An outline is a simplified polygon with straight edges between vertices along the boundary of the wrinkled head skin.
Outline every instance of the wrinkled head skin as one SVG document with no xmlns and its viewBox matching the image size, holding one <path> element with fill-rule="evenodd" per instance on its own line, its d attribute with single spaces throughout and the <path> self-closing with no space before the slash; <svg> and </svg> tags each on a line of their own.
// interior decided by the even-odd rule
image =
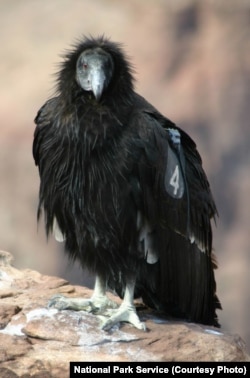
<svg viewBox="0 0 250 378">
<path fill-rule="evenodd" d="M 77 82 L 81 88 L 85 91 L 91 91 L 95 97 L 98 102 L 101 98 L 103 93 L 108 86 L 111 80 L 113 74 L 114 68 L 114 63 L 112 58 L 110 54 L 106 52 L 100 47 L 95 47 L 97 48 L 88 49 L 82 52 L 79 57 L 77 61 L 76 70 L 76 78 Z"/>
<path fill-rule="evenodd" d="M 91 97 L 97 102 L 113 102 L 119 99 L 123 102 L 130 103 L 133 96 L 133 85 L 134 81 L 133 74 L 133 68 L 128 60 L 124 55 L 122 45 L 113 42 L 103 36 L 97 38 L 85 37 L 73 45 L 73 49 L 66 52 L 60 65 L 60 70 L 57 75 L 57 82 L 56 93 L 68 104 L 78 97 L 91 99 Z"/>
</svg>

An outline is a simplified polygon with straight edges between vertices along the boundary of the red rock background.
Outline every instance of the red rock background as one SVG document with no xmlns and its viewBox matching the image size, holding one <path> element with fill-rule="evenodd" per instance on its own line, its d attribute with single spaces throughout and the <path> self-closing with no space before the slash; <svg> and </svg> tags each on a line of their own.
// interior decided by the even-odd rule
<svg viewBox="0 0 250 378">
<path fill-rule="evenodd" d="M 167 0 L 129 0 L 125 1 L 111 0 L 7 0 L 0 0 L 0 76 L 1 80 L 0 91 L 0 249 L 5 249 L 15 255 L 15 267 L 37 269 L 42 273 L 59 275 L 79 284 L 91 283 L 91 278 L 81 273 L 77 266 L 69 266 L 60 246 L 51 240 L 47 244 L 42 225 L 37 232 L 36 217 L 37 195 L 39 182 L 37 170 L 33 162 L 31 152 L 34 126 L 33 121 L 38 109 L 53 92 L 53 74 L 57 69 L 56 63 L 60 61 L 60 53 L 83 34 L 104 35 L 123 43 L 136 68 L 137 90 L 167 116 L 188 132 L 196 141 L 217 202 L 220 215 L 217 226 L 214 230 L 214 247 L 220 264 L 217 273 L 218 292 L 224 309 L 219 315 L 223 327 L 233 333 L 239 333 L 250 347 L 250 274 L 249 234 L 250 230 L 250 154 L 249 150 L 250 138 L 250 0 Z"/>
</svg>

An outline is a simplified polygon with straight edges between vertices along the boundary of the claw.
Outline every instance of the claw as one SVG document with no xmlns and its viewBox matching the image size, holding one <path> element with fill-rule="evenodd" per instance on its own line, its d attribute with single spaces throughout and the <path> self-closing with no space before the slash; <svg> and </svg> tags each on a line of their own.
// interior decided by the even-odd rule
<svg viewBox="0 0 250 378">
<path fill-rule="evenodd" d="M 99 297 L 94 296 L 90 299 L 76 298 L 69 298 L 62 295 L 55 295 L 50 299 L 48 303 L 48 307 L 54 307 L 60 310 L 66 310 L 66 309 L 70 310 L 81 311 L 81 310 L 96 314 L 100 314 L 105 311 L 109 308 L 113 309 L 119 307 L 116 303 L 112 301 L 106 296 L 97 296 Z"/>
<path fill-rule="evenodd" d="M 103 316 L 102 318 L 101 329 L 106 330 L 108 330 L 118 323 L 121 322 L 126 322 L 131 324 L 136 328 L 140 330 L 146 331 L 146 327 L 145 323 L 141 322 L 138 316 L 134 307 L 134 306 L 127 305 L 124 303 L 115 311 L 113 311 L 113 315 L 111 315 L 108 319 L 104 320 L 103 321 Z"/>
<path fill-rule="evenodd" d="M 69 304 L 67 300 L 69 298 L 67 298 L 62 295 L 58 294 L 54 296 L 48 301 L 47 307 L 53 307 L 59 310 L 64 310 L 69 308 Z"/>
<path fill-rule="evenodd" d="M 82 310 L 96 314 L 102 319 L 101 329 L 108 330 L 118 323 L 123 322 L 129 323 L 139 330 L 146 331 L 146 325 L 140 321 L 133 304 L 135 281 L 135 277 L 128 278 L 125 290 L 123 301 L 119 308 L 117 309 L 118 305 L 106 296 L 106 287 L 105 280 L 97 276 L 93 295 L 90 299 L 76 298 L 69 298 L 62 295 L 54 295 L 48 303 L 48 307 L 54 307 L 61 311 L 66 309 L 78 311 Z"/>
</svg>

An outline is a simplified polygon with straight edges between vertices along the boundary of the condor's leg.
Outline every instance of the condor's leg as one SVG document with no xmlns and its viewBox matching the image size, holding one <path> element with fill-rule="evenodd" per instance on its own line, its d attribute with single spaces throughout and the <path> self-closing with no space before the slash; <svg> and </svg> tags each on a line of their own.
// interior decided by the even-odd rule
<svg viewBox="0 0 250 378">
<path fill-rule="evenodd" d="M 108 308 L 114 309 L 119 306 L 114 302 L 109 299 L 106 294 L 106 280 L 99 276 L 97 276 L 95 282 L 93 294 L 90 299 L 78 298 L 72 298 L 66 297 L 62 295 L 56 295 L 52 297 L 48 304 L 49 307 L 54 307 L 60 310 L 70 309 L 71 310 L 79 311 L 81 310 L 93 313 L 101 313 Z"/>
<path fill-rule="evenodd" d="M 102 329 L 107 330 L 116 324 L 120 322 L 127 322 L 131 324 L 135 327 L 141 330 L 146 330 L 146 327 L 144 323 L 140 321 L 133 303 L 134 296 L 134 292 L 136 280 L 135 276 L 131 276 L 126 280 L 126 285 L 124 297 L 122 302 L 120 306 L 117 310 L 109 311 L 113 314 L 106 320 L 104 320 L 101 326 Z"/>
</svg>

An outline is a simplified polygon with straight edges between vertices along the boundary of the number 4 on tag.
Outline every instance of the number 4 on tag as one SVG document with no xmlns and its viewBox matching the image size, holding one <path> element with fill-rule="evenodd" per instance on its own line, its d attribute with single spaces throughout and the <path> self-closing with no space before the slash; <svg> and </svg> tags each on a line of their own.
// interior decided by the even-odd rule
<svg viewBox="0 0 250 378">
<path fill-rule="evenodd" d="M 179 167 L 180 166 L 176 165 L 175 169 L 172 176 L 171 176 L 169 184 L 174 188 L 174 194 L 176 197 L 179 187 L 180 187 L 179 182 Z"/>
<path fill-rule="evenodd" d="M 168 148 L 168 156 L 165 176 L 164 180 L 165 188 L 167 192 L 172 198 L 179 199 L 183 197 L 185 186 L 184 187 L 184 182 L 183 175 L 181 169 L 180 164 L 176 155 L 174 151 L 170 148 Z"/>
</svg>

